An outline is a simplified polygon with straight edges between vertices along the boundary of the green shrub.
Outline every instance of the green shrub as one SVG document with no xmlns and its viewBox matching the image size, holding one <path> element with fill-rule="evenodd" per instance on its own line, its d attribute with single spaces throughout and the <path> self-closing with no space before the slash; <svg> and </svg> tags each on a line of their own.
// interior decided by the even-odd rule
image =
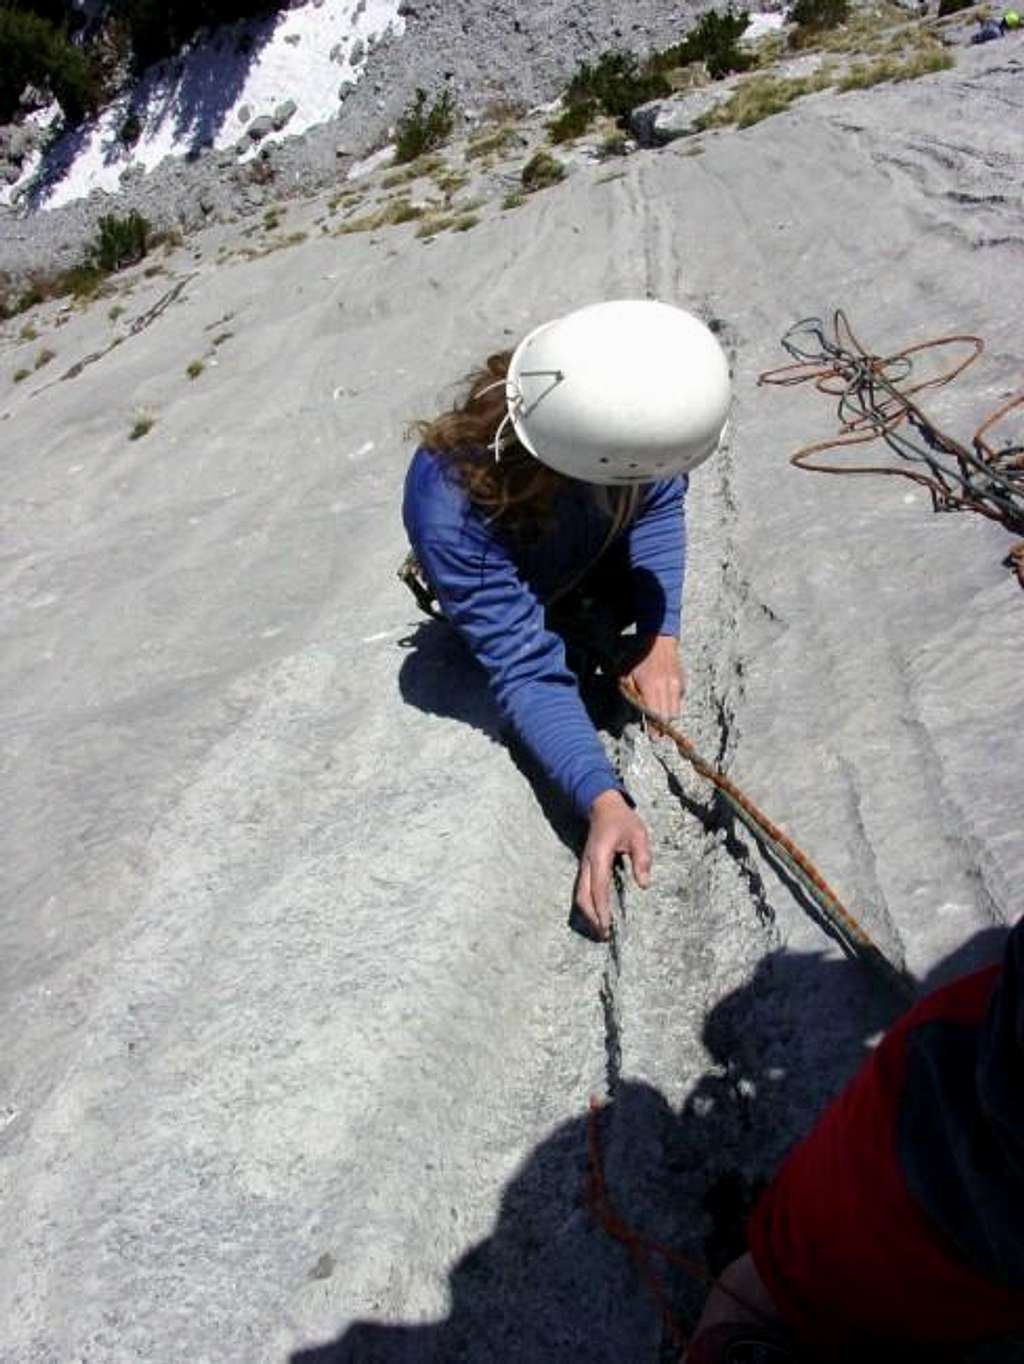
<svg viewBox="0 0 1024 1364">
<path fill-rule="evenodd" d="M 48 87 L 59 104 L 68 123 L 77 123 L 99 103 L 99 83 L 89 59 L 81 50 L 71 45 L 64 32 L 37 14 L 4 4 L 0 9 L 0 123 L 9 122 L 18 110 L 21 96 L 27 83 Z"/>
<path fill-rule="evenodd" d="M 578 67 L 567 88 L 566 100 L 569 105 L 593 100 L 606 115 L 622 120 L 637 106 L 670 93 L 669 84 L 661 73 L 642 66 L 634 53 L 627 51 L 606 51 L 592 68 L 585 62 Z"/>
<path fill-rule="evenodd" d="M 146 256 L 151 228 L 149 222 L 134 209 L 126 218 L 119 218 L 115 215 L 107 215 L 99 220 L 97 237 L 91 249 L 91 259 L 100 270 L 111 273 L 141 260 Z"/>
<path fill-rule="evenodd" d="M 39 352 L 34 363 L 34 369 L 38 371 L 53 360 L 57 353 L 48 348 L 44 348 Z"/>
<path fill-rule="evenodd" d="M 415 99 L 398 121 L 396 133 L 396 162 L 400 164 L 411 162 L 421 155 L 442 145 L 450 135 L 454 127 L 455 111 L 453 96 L 447 90 L 427 109 L 427 93 L 422 89 L 417 89 Z"/>
<path fill-rule="evenodd" d="M 568 104 L 556 118 L 547 124 L 550 140 L 556 144 L 568 142 L 585 133 L 598 112 L 595 101 L 589 101 Z"/>
<path fill-rule="evenodd" d="M 187 365 L 185 373 L 190 380 L 195 380 L 203 373 L 204 367 L 203 363 L 198 360 L 193 360 Z"/>
<path fill-rule="evenodd" d="M 788 19 L 802 29 L 812 31 L 835 28 L 846 22 L 849 16 L 849 0 L 796 0 L 788 14 Z"/>
<path fill-rule="evenodd" d="M 526 192 L 533 192 L 552 186 L 565 178 L 566 174 L 565 167 L 556 159 L 546 152 L 538 151 L 525 165 L 521 174 L 521 182 Z"/>
<path fill-rule="evenodd" d="M 717 80 L 730 73 L 746 71 L 755 63 L 754 55 L 738 48 L 738 42 L 748 27 L 749 15 L 747 11 L 734 12 L 730 5 L 723 14 L 713 9 L 704 13 L 697 24 L 679 44 L 659 52 L 652 60 L 652 65 L 660 71 L 675 67 L 683 67 L 695 62 L 703 62 L 711 78 Z"/>
<path fill-rule="evenodd" d="M 13 375 L 13 382 L 18 383 L 22 382 L 30 376 L 30 371 L 26 368 L 22 367 L 15 371 Z"/>
<path fill-rule="evenodd" d="M 586 62 L 579 64 L 563 95 L 564 110 L 548 127 L 551 141 L 559 143 L 581 135 L 600 112 L 624 124 L 633 109 L 651 100 L 671 93 L 671 87 L 663 74 L 648 63 L 641 64 L 634 52 L 609 50 L 603 53 L 593 66 Z"/>
<path fill-rule="evenodd" d="M 139 141 L 143 130 L 141 121 L 137 113 L 132 111 L 124 119 L 118 131 L 118 136 L 121 142 L 127 147 L 132 147 Z"/>
</svg>

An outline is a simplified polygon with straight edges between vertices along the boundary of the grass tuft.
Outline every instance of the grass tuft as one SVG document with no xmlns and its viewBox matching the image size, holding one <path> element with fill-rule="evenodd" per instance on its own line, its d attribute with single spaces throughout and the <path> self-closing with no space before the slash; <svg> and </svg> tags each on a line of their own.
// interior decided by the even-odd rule
<svg viewBox="0 0 1024 1364">
<path fill-rule="evenodd" d="M 401 224 L 421 218 L 425 212 L 421 206 L 413 204 L 407 197 L 401 196 L 392 200 L 373 212 L 346 220 L 335 229 L 335 235 L 347 235 L 378 230 L 382 227 Z"/>
<path fill-rule="evenodd" d="M 422 223 L 416 233 L 417 238 L 430 239 L 444 231 L 465 232 L 474 227 L 479 221 L 479 216 L 471 212 L 454 215 L 438 215 L 426 218 Z"/>
<path fill-rule="evenodd" d="M 383 189 L 389 189 L 399 187 L 410 183 L 418 178 L 434 175 L 443 169 L 445 165 L 443 158 L 435 156 L 422 155 L 398 171 L 391 172 L 383 177 L 380 183 Z M 361 197 L 357 192 L 356 197 Z"/>
<path fill-rule="evenodd" d="M 139 414 L 129 432 L 129 439 L 135 441 L 142 438 L 152 429 L 155 424 L 155 418 L 149 414 Z"/>
<path fill-rule="evenodd" d="M 545 189 L 558 183 L 566 177 L 566 169 L 562 163 L 545 151 L 538 151 L 524 166 L 521 175 L 521 182 L 525 190 L 530 193 Z"/>
<path fill-rule="evenodd" d="M 517 138 L 517 129 L 511 125 L 504 125 L 494 130 L 479 133 L 470 139 L 466 147 L 465 156 L 467 160 L 483 158 L 506 150 Z"/>
<path fill-rule="evenodd" d="M 948 53 L 941 51 L 921 52 L 903 62 L 890 58 L 883 58 L 867 65 L 857 64 L 851 67 L 838 82 L 837 87 L 840 92 L 864 89 L 886 82 L 896 83 L 913 79 L 955 66 L 954 58 Z"/>
<path fill-rule="evenodd" d="M 697 131 L 733 124 L 740 128 L 746 128 L 786 110 L 797 98 L 828 88 L 832 83 L 833 71 L 824 67 L 807 77 L 786 78 L 769 75 L 754 75 L 740 84 L 729 98 L 695 121 Z"/>
</svg>

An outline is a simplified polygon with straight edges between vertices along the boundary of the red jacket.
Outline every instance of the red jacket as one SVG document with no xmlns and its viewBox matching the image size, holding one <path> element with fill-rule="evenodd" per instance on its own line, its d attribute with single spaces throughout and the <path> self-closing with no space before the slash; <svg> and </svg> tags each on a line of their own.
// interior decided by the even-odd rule
<svg viewBox="0 0 1024 1364">
<path fill-rule="evenodd" d="M 819 1354 L 836 1358 L 875 1342 L 968 1343 L 1024 1331 L 1024 919 L 1009 936 L 1004 965 L 972 974 L 925 998 L 888 1032 L 868 1062 L 789 1157 L 755 1208 L 749 1227 L 749 1244 L 758 1272 L 794 1333 Z"/>
</svg>

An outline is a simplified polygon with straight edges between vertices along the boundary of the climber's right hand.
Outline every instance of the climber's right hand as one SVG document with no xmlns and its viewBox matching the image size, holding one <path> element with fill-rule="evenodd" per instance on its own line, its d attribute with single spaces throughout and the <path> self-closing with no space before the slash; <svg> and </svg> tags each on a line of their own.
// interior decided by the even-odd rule
<svg viewBox="0 0 1024 1364">
<path fill-rule="evenodd" d="M 603 940 L 609 936 L 611 921 L 609 898 L 613 865 L 616 855 L 623 854 L 629 857 L 634 879 L 640 888 L 646 889 L 650 880 L 651 857 L 649 838 L 645 824 L 619 790 L 607 790 L 595 799 L 589 810 L 589 832 L 581 857 L 574 893 L 575 904 L 597 936 Z"/>
</svg>

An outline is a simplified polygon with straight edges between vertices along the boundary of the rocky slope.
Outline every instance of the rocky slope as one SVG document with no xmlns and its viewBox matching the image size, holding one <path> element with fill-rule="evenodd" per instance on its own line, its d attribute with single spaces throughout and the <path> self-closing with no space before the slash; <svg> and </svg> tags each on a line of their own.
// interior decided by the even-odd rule
<svg viewBox="0 0 1024 1364">
<path fill-rule="evenodd" d="M 336 28 L 317 28 L 323 45 L 342 48 L 334 84 L 344 99 L 336 101 L 336 117 L 298 137 L 267 138 L 258 167 L 240 163 L 233 144 L 252 124 L 237 117 L 245 102 L 241 95 L 223 108 L 217 79 L 203 80 L 216 114 L 193 113 L 188 124 L 237 128 L 225 150 L 203 144 L 219 140 L 211 130 L 192 147 L 182 135 L 180 152 L 140 181 L 130 176 L 113 199 L 105 192 L 44 214 L 31 212 L 73 168 L 82 142 L 78 134 L 53 151 L 50 176 L 34 194 L 26 188 L 16 209 L 0 212 L 0 271 L 19 278 L 32 268 L 61 269 L 76 263 L 98 220 L 115 202 L 118 212 L 138 210 L 158 227 L 191 230 L 213 219 L 234 217 L 282 197 L 311 192 L 338 179 L 352 162 L 383 140 L 418 88 L 451 90 L 460 109 L 471 117 L 503 106 L 517 110 L 556 97 L 577 63 L 613 46 L 643 50 L 677 41 L 699 8 L 695 1 L 671 6 L 640 0 L 625 11 L 619 4 L 533 0 L 513 5 L 482 6 L 474 0 L 420 0 L 395 6 L 395 23 L 376 27 L 369 42 L 354 38 L 362 6 L 342 0 L 326 0 L 337 13 Z M 232 28 L 229 43 L 242 42 L 247 32 L 258 60 L 268 36 L 256 25 Z M 129 149 L 115 149 L 127 169 L 133 164 Z M 207 61 L 202 53 L 185 58 L 184 67 Z M 302 93 L 300 88 L 281 92 L 280 102 Z M 250 111 L 273 119 L 273 107 Z"/>
<path fill-rule="evenodd" d="M 611 1100 L 602 1129 L 611 1197 L 633 1225 L 714 1262 L 735 1245 L 744 1202 L 869 1047 L 897 1006 L 820 928 L 788 878 L 688 771 L 613 710 L 604 733 L 655 834 L 655 884 L 644 896 L 622 885 L 612 944 L 586 942 L 567 926 L 577 830 L 507 750 L 484 685 L 444 627 L 423 621 L 393 574 L 405 547 L 398 514 L 411 419 L 432 412 L 479 357 L 557 312 L 607 296 L 662 296 L 713 318 L 733 359 L 736 399 L 730 446 L 692 480 L 683 650 L 691 672 L 686 728 L 812 856 L 864 925 L 921 989 L 991 957 L 1020 909 L 1024 594 L 1003 561 L 1012 537 L 980 516 L 934 514 L 923 491 L 898 479 L 834 479 L 793 470 L 786 456 L 833 428 L 821 395 L 757 385 L 792 322 L 845 304 L 862 337 L 881 352 L 948 332 L 981 334 L 986 356 L 936 400 L 936 419 L 965 436 L 1020 384 L 1020 144 L 1008 134 L 1007 110 L 1019 108 L 1022 51 L 1008 42 L 958 53 L 955 69 L 860 92 L 823 91 L 744 131 L 728 127 L 608 159 L 601 129 L 568 154 L 565 180 L 524 197 L 521 172 L 544 135 L 540 120 L 513 124 L 488 151 L 463 139 L 409 175 L 387 167 L 244 224 L 218 223 L 110 281 L 115 291 L 84 307 L 48 302 L 0 328 L 0 429 L 3 433 L 0 904 L 0 1361 L 185 1361 L 658 1361 L 672 1356 L 662 1320 L 626 1251 L 595 1229 L 584 1199 L 588 1099 Z M 669 1271 L 666 1290 L 680 1318 L 694 1310 L 701 1287 Z"/>
</svg>

